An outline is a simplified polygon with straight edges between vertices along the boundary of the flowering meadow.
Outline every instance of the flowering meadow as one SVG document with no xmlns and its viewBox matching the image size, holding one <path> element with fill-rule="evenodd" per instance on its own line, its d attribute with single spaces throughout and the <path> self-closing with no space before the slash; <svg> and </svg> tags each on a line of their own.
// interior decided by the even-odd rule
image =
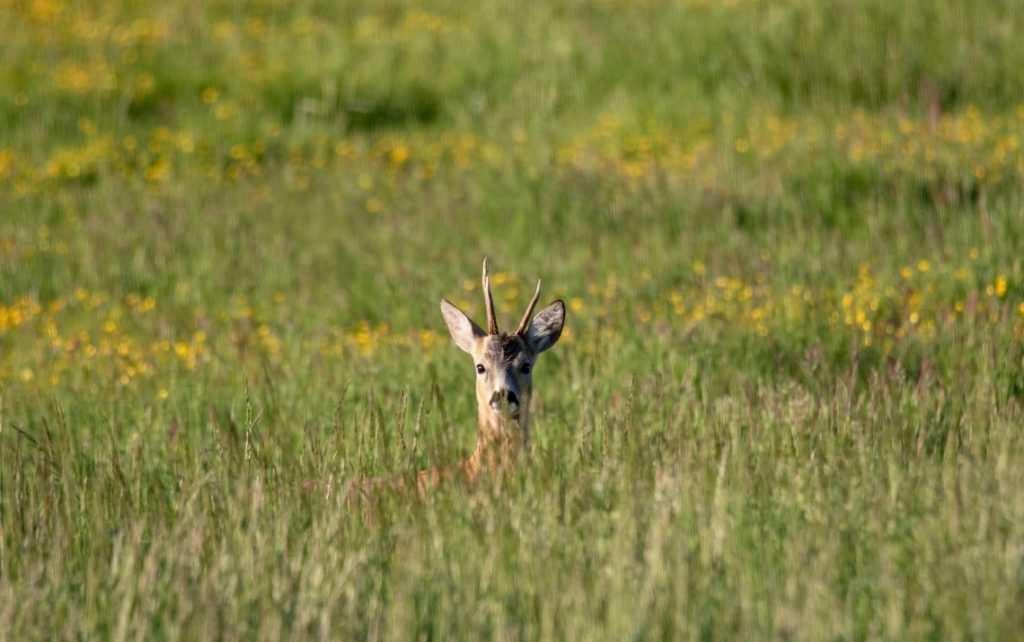
<svg viewBox="0 0 1024 642">
<path fill-rule="evenodd" d="M 678 0 L 253 2 L 0 0 L 0 502 L 0 639 L 1012 639 L 1024 636 L 1024 76 L 1024 10 L 1014 1 Z M 450 340 L 437 306 L 443 296 L 481 321 L 480 260 L 488 255 L 499 321 L 515 323 L 541 277 L 546 301 L 564 298 L 568 323 L 559 343 L 537 363 L 530 463 L 495 484 L 445 486 L 421 498 L 395 490 L 375 497 L 369 513 L 322 489 L 458 462 L 475 440 L 474 365 Z"/>
</svg>

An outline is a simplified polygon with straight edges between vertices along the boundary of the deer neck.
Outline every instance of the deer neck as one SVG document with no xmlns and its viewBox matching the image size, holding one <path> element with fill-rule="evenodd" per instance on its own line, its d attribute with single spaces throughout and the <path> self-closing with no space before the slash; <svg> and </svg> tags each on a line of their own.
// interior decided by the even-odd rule
<svg viewBox="0 0 1024 642">
<path fill-rule="evenodd" d="M 485 406 L 478 411 L 478 431 L 476 447 L 473 453 L 464 463 L 465 472 L 471 477 L 475 477 L 480 473 L 486 471 L 493 474 L 501 470 L 512 470 L 522 458 L 530 456 L 530 436 L 528 426 L 528 408 L 523 408 L 519 421 L 504 417 Z"/>
</svg>

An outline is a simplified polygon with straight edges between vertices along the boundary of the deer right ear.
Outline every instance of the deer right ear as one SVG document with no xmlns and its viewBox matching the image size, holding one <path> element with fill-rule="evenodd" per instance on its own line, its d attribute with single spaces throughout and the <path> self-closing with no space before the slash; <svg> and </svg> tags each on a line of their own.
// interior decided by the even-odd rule
<svg viewBox="0 0 1024 642">
<path fill-rule="evenodd" d="M 472 354 L 476 340 L 485 336 L 484 331 L 463 312 L 457 307 L 443 298 L 440 303 L 441 313 L 454 341 L 459 348 L 468 353 Z"/>
<path fill-rule="evenodd" d="M 534 353 L 539 354 L 553 346 L 559 338 L 564 325 L 565 315 L 565 307 L 563 301 L 556 300 L 544 308 L 535 316 L 530 324 L 526 334 L 526 339 Z"/>
</svg>

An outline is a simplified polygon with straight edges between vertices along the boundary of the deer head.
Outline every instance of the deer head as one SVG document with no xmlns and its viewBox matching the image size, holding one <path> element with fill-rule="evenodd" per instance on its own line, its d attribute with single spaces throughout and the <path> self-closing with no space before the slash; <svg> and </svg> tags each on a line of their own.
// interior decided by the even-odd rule
<svg viewBox="0 0 1024 642">
<path fill-rule="evenodd" d="M 564 324 L 565 306 L 561 300 L 553 301 L 532 318 L 540 293 L 540 283 L 516 330 L 512 332 L 500 332 L 496 319 L 485 257 L 483 264 L 483 289 L 487 313 L 487 328 L 486 332 L 455 305 L 444 299 L 440 303 L 442 315 L 456 345 L 473 357 L 478 409 L 478 442 L 475 457 L 493 447 L 530 448 L 529 409 L 532 394 L 532 374 L 538 356 L 557 342 Z"/>
</svg>

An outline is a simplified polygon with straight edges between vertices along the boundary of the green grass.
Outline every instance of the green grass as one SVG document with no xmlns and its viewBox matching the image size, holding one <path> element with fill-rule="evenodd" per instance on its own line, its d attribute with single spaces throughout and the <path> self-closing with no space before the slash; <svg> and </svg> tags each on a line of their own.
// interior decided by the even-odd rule
<svg viewBox="0 0 1024 642">
<path fill-rule="evenodd" d="M 1012 639 L 1024 636 L 1024 140 L 1024 12 L 1013 2 L 770 1 L 413 2 L 0 2 L 0 343 L 0 639 Z M 490 256 L 501 320 L 518 320 L 535 278 L 568 303 L 567 333 L 536 370 L 532 461 L 495 485 L 443 487 L 424 499 L 383 492 L 365 514 L 336 496 L 302 490 L 306 479 L 346 482 L 454 463 L 471 451 L 475 434 L 472 363 L 449 341 L 436 302 L 446 296 L 481 318 L 480 259 Z"/>
</svg>

